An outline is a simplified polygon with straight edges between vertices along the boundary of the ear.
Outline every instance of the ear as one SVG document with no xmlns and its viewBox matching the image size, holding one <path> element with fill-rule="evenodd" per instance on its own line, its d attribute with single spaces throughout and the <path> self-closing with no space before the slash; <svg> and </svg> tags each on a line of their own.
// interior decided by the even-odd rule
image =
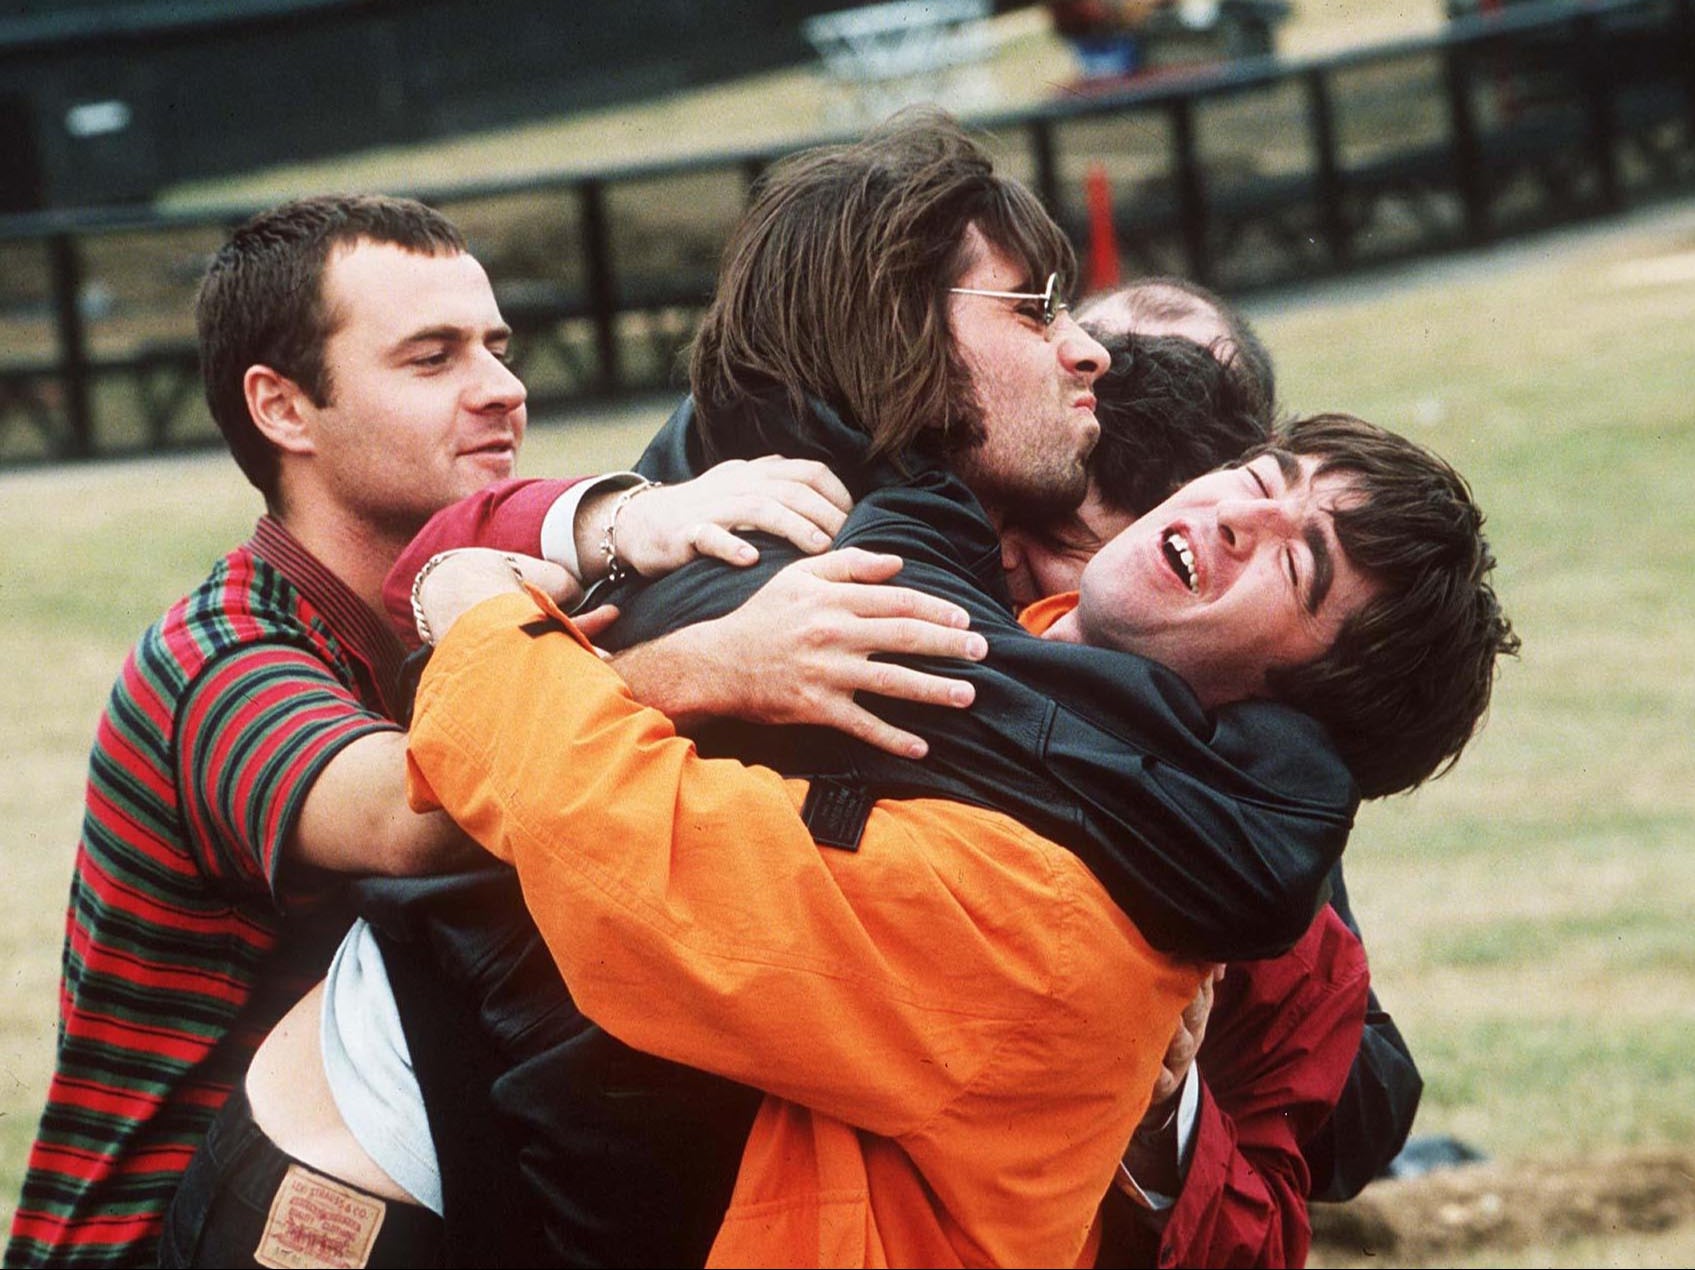
<svg viewBox="0 0 1695 1270">
<path fill-rule="evenodd" d="M 1004 572 L 1011 573 L 1026 567 L 1027 559 L 1022 535 L 1011 532 L 1003 532 L 1001 536 L 1001 565 Z"/>
<path fill-rule="evenodd" d="M 315 442 L 311 426 L 314 408 L 308 396 L 295 381 L 265 365 L 257 364 L 247 368 L 243 383 L 248 410 L 257 430 L 284 453 L 307 454 L 315 452 Z"/>
</svg>

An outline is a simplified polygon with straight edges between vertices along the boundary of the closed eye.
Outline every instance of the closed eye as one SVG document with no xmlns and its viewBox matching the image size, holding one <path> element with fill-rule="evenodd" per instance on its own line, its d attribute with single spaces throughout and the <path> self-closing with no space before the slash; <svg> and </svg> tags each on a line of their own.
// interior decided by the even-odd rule
<svg viewBox="0 0 1695 1270">
<path fill-rule="evenodd" d="M 1262 497 L 1270 498 L 1271 496 L 1269 488 L 1262 476 L 1251 465 L 1242 469 L 1247 472 L 1257 486 Z"/>
</svg>

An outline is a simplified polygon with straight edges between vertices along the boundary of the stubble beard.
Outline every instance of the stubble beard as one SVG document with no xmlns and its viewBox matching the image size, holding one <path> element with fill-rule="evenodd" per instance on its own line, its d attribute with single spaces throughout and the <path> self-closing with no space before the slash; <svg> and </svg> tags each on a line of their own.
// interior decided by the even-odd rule
<svg viewBox="0 0 1695 1270">
<path fill-rule="evenodd" d="M 997 522 L 1013 521 L 1028 524 L 1049 523 L 1069 517 L 1080 507 L 1088 491 L 1088 474 L 1085 459 L 1077 458 L 1064 465 L 1052 456 L 1031 456 L 1033 461 L 1014 471 L 995 471 L 982 466 L 980 448 L 961 456 L 956 466 L 958 473 Z"/>
</svg>

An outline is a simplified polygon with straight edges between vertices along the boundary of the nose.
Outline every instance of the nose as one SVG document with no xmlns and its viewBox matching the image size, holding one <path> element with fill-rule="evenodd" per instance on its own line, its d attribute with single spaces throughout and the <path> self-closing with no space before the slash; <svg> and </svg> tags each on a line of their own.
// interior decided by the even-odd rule
<svg viewBox="0 0 1695 1270">
<path fill-rule="evenodd" d="M 1091 385 L 1107 368 L 1110 362 L 1110 353 L 1078 323 L 1068 310 L 1056 316 L 1053 327 L 1060 359 L 1067 370 Z"/>
<path fill-rule="evenodd" d="M 1291 504 L 1280 498 L 1223 500 L 1217 505 L 1216 514 L 1220 537 L 1226 549 L 1240 555 L 1249 555 L 1259 543 L 1268 541 L 1279 542 L 1295 537 L 1299 531 L 1299 518 Z"/>
<path fill-rule="evenodd" d="M 477 370 L 470 386 L 471 408 L 479 412 L 494 413 L 510 413 L 524 405 L 527 399 L 527 391 L 523 383 L 503 359 L 492 351 L 485 348 L 478 353 Z"/>
</svg>

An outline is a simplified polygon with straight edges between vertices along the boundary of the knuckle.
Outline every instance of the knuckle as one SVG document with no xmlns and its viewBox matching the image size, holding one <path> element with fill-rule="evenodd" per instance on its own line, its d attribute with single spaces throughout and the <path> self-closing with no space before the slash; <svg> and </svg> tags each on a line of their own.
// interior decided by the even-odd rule
<svg viewBox="0 0 1695 1270">
<path fill-rule="evenodd" d="M 897 668 L 882 662 L 867 662 L 866 686 L 869 690 L 880 695 L 888 695 L 894 691 L 899 684 L 900 678 Z"/>
</svg>

